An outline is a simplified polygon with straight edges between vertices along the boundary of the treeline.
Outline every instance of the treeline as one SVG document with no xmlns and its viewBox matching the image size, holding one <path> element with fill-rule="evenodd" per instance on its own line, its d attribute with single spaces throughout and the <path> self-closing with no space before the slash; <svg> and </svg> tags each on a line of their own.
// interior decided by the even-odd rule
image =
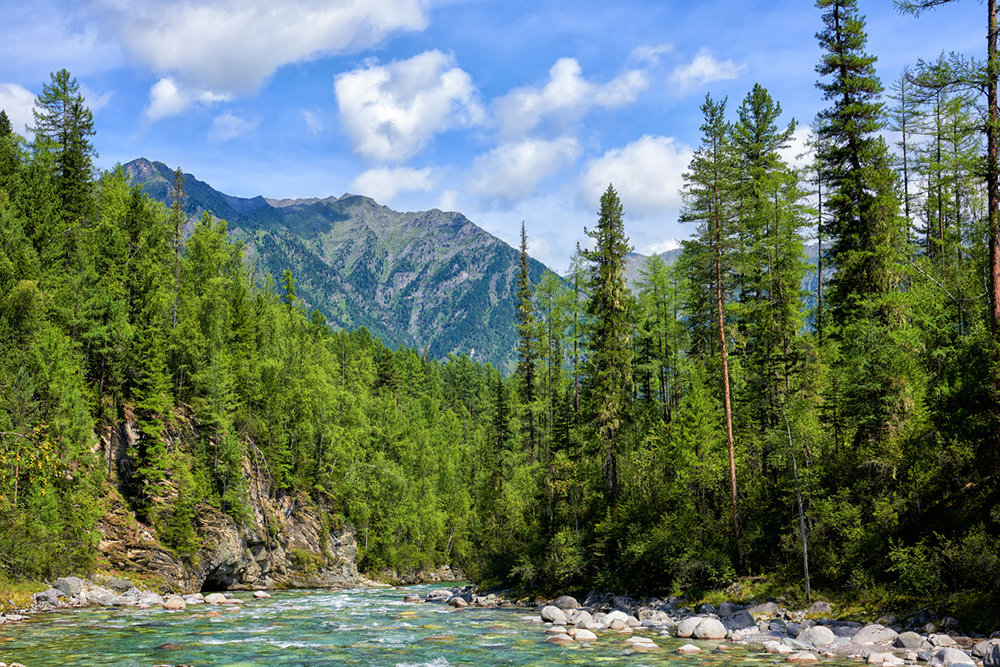
<svg viewBox="0 0 1000 667">
<path fill-rule="evenodd" d="M 622 205 L 612 187 L 604 194 L 592 251 L 579 251 L 567 282 L 550 277 L 531 287 L 522 273 L 519 366 L 509 382 L 497 387 L 490 459 L 496 467 L 492 492 L 480 500 L 482 576 L 550 590 L 597 586 L 646 592 L 725 586 L 740 575 L 763 574 L 804 589 L 805 555 L 812 586 L 926 601 L 964 592 L 948 604 L 987 615 L 998 609 L 1000 464 L 996 247 L 996 162 L 986 150 L 993 121 L 986 104 L 990 70 L 955 57 L 918 65 L 897 84 L 894 106 L 886 106 L 855 0 L 821 0 L 819 88 L 828 106 L 817 118 L 805 167 L 794 168 L 785 157 L 796 129 L 766 89 L 757 84 L 735 108 L 708 96 L 703 105 L 702 139 L 685 175 L 683 218 L 694 230 L 674 265 L 649 257 L 632 294 L 626 287 L 623 262 L 630 249 L 622 224 Z M 820 245 L 819 267 L 808 265 L 803 244 L 809 238 Z M 899 150 L 891 151 L 882 137 L 896 127 Z"/>
<path fill-rule="evenodd" d="M 333 331 L 319 312 L 308 312 L 296 294 L 292 275 L 254 285 L 243 247 L 226 235 L 226 223 L 205 214 L 184 239 L 183 182 L 179 169 L 168 209 L 129 185 L 120 168 L 94 178 L 91 116 L 70 73 L 59 71 L 37 99 L 33 142 L 25 143 L 0 113 L 0 522 L 0 569 L 12 577 L 49 577 L 95 566 L 97 525 L 115 488 L 178 556 L 194 559 L 199 545 L 196 516 L 214 508 L 242 521 L 249 515 L 249 484 L 260 485 L 274 496 L 306 493 L 331 525 L 349 522 L 356 528 L 363 568 L 416 568 L 469 558 L 473 522 L 473 480 L 497 371 L 464 358 L 433 360 L 413 349 L 389 350 L 365 331 Z M 140 432 L 136 446 L 120 458 L 97 439 L 128 420 Z"/>
</svg>

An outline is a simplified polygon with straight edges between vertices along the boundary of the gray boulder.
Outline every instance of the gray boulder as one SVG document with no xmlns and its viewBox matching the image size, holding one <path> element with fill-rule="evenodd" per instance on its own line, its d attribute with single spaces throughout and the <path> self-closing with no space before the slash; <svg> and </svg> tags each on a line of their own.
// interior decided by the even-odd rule
<svg viewBox="0 0 1000 667">
<path fill-rule="evenodd" d="M 676 636 L 680 638 L 690 638 L 693 634 L 694 631 L 703 619 L 704 618 L 695 616 L 693 617 L 689 617 L 681 621 L 676 628 Z"/>
<path fill-rule="evenodd" d="M 36 603 L 42 603 L 54 606 L 58 605 L 58 597 L 65 595 L 62 591 L 53 587 L 42 592 L 34 594 L 33 597 Z"/>
<path fill-rule="evenodd" d="M 85 580 L 71 576 L 69 577 L 63 577 L 58 579 L 53 583 L 52 588 L 59 589 L 66 597 L 74 597 L 84 590 L 86 584 Z"/>
<path fill-rule="evenodd" d="M 983 662 L 984 667 L 1000 667 L 1000 644 L 995 644 L 989 652 L 984 655 Z"/>
<path fill-rule="evenodd" d="M 563 610 L 551 605 L 543 607 L 540 613 L 541 617 L 544 621 L 552 622 L 559 621 L 562 623 L 566 623 L 567 617 Z"/>
<path fill-rule="evenodd" d="M 123 593 L 131 589 L 133 586 L 130 582 L 120 578 L 112 577 L 105 582 L 105 587 L 117 593 Z"/>
<path fill-rule="evenodd" d="M 836 637 L 830 628 L 820 625 L 816 625 L 802 630 L 797 636 L 797 640 L 804 643 L 819 648 L 824 648 L 828 647 L 834 643 Z"/>
<path fill-rule="evenodd" d="M 742 610 L 736 612 L 727 618 L 724 621 L 727 628 L 736 631 L 754 627 L 756 627 L 757 624 L 752 615 L 748 611 Z"/>
<path fill-rule="evenodd" d="M 708 603 L 703 603 L 696 608 L 696 611 L 700 614 L 706 615 L 713 614 L 717 613 L 715 608 L 712 604 Z"/>
<path fill-rule="evenodd" d="M 141 591 L 136 603 L 140 605 L 161 606 L 164 604 L 164 599 L 157 593 L 149 591 Z"/>
<path fill-rule="evenodd" d="M 567 615 L 567 622 L 582 627 L 589 623 L 592 623 L 594 620 L 593 616 L 587 610 L 578 610 Z"/>
<path fill-rule="evenodd" d="M 908 631 L 898 635 L 894 641 L 894 645 L 897 647 L 912 650 L 916 650 L 924 647 L 925 640 L 924 636 L 916 632 Z"/>
<path fill-rule="evenodd" d="M 1000 645 L 1000 639 L 988 639 L 979 642 L 973 647 L 971 652 L 973 656 L 982 659 L 991 653 L 994 647 Z"/>
<path fill-rule="evenodd" d="M 957 647 L 957 642 L 952 637 L 946 634 L 930 634 L 928 640 L 934 647 Z"/>
<path fill-rule="evenodd" d="M 895 640 L 898 635 L 896 631 L 879 624 L 872 624 L 864 627 L 852 638 L 853 643 L 861 645 L 891 645 Z"/>
<path fill-rule="evenodd" d="M 777 616 L 780 612 L 780 609 L 776 603 L 770 601 L 752 606 L 747 609 L 755 618 L 761 617 L 765 617 L 769 618 Z"/>
<path fill-rule="evenodd" d="M 558 597 L 552 601 L 551 605 L 563 610 L 575 609 L 575 608 L 579 607 L 579 603 L 574 597 L 566 595 Z"/>
<path fill-rule="evenodd" d="M 738 611 L 738 607 L 733 603 L 729 601 L 724 601 L 718 606 L 717 611 L 718 615 L 722 617 L 730 616 L 734 614 Z"/>
<path fill-rule="evenodd" d="M 821 601 L 816 601 L 808 608 L 808 613 L 812 615 L 823 615 L 832 613 L 832 607 L 829 602 Z"/>
<path fill-rule="evenodd" d="M 120 605 L 122 601 L 118 596 L 108 589 L 101 587 L 95 587 L 84 593 L 87 603 L 104 607 Z"/>
<path fill-rule="evenodd" d="M 453 596 L 452 591 L 448 590 L 439 589 L 437 590 L 433 590 L 424 597 L 427 602 L 445 602 Z"/>
<path fill-rule="evenodd" d="M 704 618 L 696 627 L 691 635 L 696 639 L 709 640 L 716 640 L 725 639 L 727 632 L 726 628 L 717 618 Z"/>
<path fill-rule="evenodd" d="M 933 656 L 936 660 L 941 662 L 944 667 L 950 667 L 954 665 L 975 665 L 974 660 L 967 654 L 963 651 L 952 647 L 943 647 L 934 652 Z"/>
</svg>

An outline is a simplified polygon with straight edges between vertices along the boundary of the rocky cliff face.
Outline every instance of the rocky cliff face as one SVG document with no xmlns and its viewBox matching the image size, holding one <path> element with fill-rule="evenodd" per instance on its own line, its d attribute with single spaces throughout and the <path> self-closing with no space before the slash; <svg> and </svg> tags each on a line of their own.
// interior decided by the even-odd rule
<svg viewBox="0 0 1000 667">
<path fill-rule="evenodd" d="M 200 543 L 196 556 L 185 562 L 161 544 L 152 528 L 142 523 L 130 509 L 126 496 L 136 493 L 134 466 L 127 453 L 136 449 L 139 434 L 131 422 L 125 422 L 118 428 L 102 434 L 101 447 L 108 464 L 108 474 L 116 489 L 110 496 L 108 511 L 99 526 L 101 534 L 99 550 L 109 566 L 121 572 L 131 572 L 159 581 L 166 590 L 187 592 L 292 587 L 323 587 L 356 585 L 360 579 L 356 564 L 357 546 L 351 528 L 326 529 L 319 509 L 304 495 L 271 497 L 265 484 L 247 462 L 244 472 L 250 482 L 248 518 L 243 524 L 212 508 L 201 508 L 195 521 Z"/>
</svg>

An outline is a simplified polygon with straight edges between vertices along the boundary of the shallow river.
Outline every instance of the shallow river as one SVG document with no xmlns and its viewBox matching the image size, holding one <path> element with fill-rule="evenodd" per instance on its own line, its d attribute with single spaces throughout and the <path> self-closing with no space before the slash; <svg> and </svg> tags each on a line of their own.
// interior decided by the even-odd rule
<svg viewBox="0 0 1000 667">
<path fill-rule="evenodd" d="M 713 665 L 783 665 L 784 658 L 738 648 L 712 654 L 717 642 L 702 642 L 705 653 L 693 656 L 677 656 L 675 649 L 687 642 L 648 633 L 662 648 L 654 652 L 630 652 L 623 644 L 624 636 L 606 632 L 593 644 L 566 647 L 544 643 L 543 626 L 518 620 L 532 612 L 526 609 L 455 609 L 441 604 L 402 602 L 404 591 L 397 589 L 356 589 L 339 591 L 300 591 L 274 592 L 269 600 L 253 600 L 250 594 L 236 594 L 247 602 L 239 611 L 208 605 L 189 606 L 186 611 L 170 612 L 159 609 L 76 610 L 37 616 L 20 624 L 0 626 L 0 661 L 18 661 L 29 667 L 73 665 L 259 665 L 384 665 L 444 667 L 448 665 L 641 665 L 664 664 L 706 667 Z M 416 585 L 405 590 L 423 595 L 436 587 Z"/>
</svg>

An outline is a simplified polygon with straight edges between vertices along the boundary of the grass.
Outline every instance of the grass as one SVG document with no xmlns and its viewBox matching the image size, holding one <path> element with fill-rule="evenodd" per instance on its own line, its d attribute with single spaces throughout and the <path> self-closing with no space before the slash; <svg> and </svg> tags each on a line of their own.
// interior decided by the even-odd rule
<svg viewBox="0 0 1000 667">
<path fill-rule="evenodd" d="M 33 601 L 32 594 L 47 590 L 48 586 L 42 582 L 30 581 L 12 581 L 0 572 L 0 612 L 11 612 L 31 606 Z"/>
</svg>

